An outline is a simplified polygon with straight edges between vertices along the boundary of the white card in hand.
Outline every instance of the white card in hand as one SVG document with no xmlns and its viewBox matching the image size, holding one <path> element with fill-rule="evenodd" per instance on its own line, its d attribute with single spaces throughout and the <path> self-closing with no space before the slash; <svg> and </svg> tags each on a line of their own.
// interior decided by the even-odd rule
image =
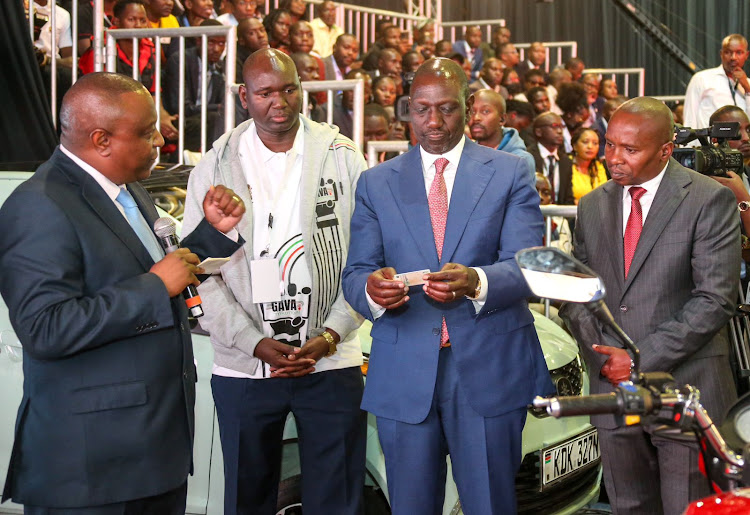
<svg viewBox="0 0 750 515">
<path fill-rule="evenodd" d="M 201 262 L 198 266 L 203 268 L 205 274 L 213 274 L 218 273 L 221 266 L 226 263 L 230 261 L 230 258 L 207 258 Z"/>
<path fill-rule="evenodd" d="M 423 279 L 423 275 L 431 273 L 429 269 L 423 270 L 404 273 L 397 274 L 394 276 L 394 280 L 401 281 L 408 287 L 425 284 L 425 280 Z"/>
<path fill-rule="evenodd" d="M 251 284 L 254 303 L 276 302 L 281 300 L 280 273 L 279 265 L 277 259 L 257 259 L 250 262 Z"/>
</svg>

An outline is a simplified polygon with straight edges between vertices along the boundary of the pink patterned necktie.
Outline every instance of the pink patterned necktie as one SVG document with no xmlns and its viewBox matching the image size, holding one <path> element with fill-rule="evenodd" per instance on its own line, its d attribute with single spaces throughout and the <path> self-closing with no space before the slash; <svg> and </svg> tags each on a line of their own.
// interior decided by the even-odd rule
<svg viewBox="0 0 750 515">
<path fill-rule="evenodd" d="M 448 202 L 447 189 L 444 177 L 444 172 L 449 162 L 446 158 L 438 158 L 435 162 L 435 176 L 428 195 L 428 202 L 432 227 L 438 258 L 441 259 L 448 211 Z M 448 331 L 444 316 L 442 322 L 441 343 L 441 347 L 445 347 L 450 345 Z"/>
<path fill-rule="evenodd" d="M 624 237 L 624 267 L 625 279 L 627 277 L 632 260 L 642 231 L 643 219 L 642 208 L 640 202 L 640 198 L 647 192 L 644 188 L 635 186 L 630 188 L 629 191 L 631 198 L 631 209 L 626 226 Z"/>
</svg>

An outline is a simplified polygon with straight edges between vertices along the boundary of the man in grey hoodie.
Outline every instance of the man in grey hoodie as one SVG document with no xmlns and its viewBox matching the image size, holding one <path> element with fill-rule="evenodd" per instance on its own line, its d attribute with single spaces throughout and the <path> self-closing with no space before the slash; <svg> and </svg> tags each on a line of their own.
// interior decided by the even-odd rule
<svg viewBox="0 0 750 515">
<path fill-rule="evenodd" d="M 316 123 L 300 115 L 301 89 L 294 64 L 288 56 L 274 49 L 263 49 L 250 56 L 243 67 L 244 86 L 240 88 L 240 98 L 251 118 L 220 138 L 193 171 L 189 180 L 183 232 L 190 233 L 202 217 L 201 199 L 213 183 L 231 184 L 249 208 L 237 231 L 246 241 L 232 258 L 198 288 L 207 311 L 200 323 L 210 334 L 215 353 L 212 382 L 225 463 L 225 513 L 276 514 L 283 431 L 287 414 L 293 413 L 297 423 L 302 469 L 302 498 L 306 514 L 355 514 L 361 509 L 365 467 L 366 417 L 359 407 L 363 390 L 361 349 L 356 330 L 362 321 L 345 302 L 341 289 L 341 274 L 348 252 L 350 218 L 353 211 L 356 181 L 366 164 L 358 148 L 335 127 Z"/>
<path fill-rule="evenodd" d="M 506 106 L 505 101 L 501 94 L 489 89 L 483 89 L 475 92 L 469 100 L 469 118 L 468 123 L 472 137 L 478 144 L 513 154 L 524 159 L 529 163 L 532 174 L 528 179 L 535 180 L 533 173 L 535 169 L 535 164 L 532 156 L 527 151 L 524 143 L 516 129 L 503 127 L 505 120 L 505 112 Z"/>
</svg>

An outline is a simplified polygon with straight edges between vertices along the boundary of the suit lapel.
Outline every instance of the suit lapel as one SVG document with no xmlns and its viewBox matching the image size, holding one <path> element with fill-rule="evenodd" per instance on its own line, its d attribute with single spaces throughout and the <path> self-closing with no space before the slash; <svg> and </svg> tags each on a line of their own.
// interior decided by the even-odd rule
<svg viewBox="0 0 750 515">
<path fill-rule="evenodd" d="M 624 282 L 624 253 L 622 233 L 622 188 L 611 180 L 601 187 L 606 194 L 603 198 L 599 208 L 599 212 L 602 225 L 605 242 L 603 249 L 611 249 L 607 252 L 602 253 L 606 255 L 611 267 L 612 277 L 616 278 L 619 287 Z"/>
<path fill-rule="evenodd" d="M 452 191 L 446 226 L 444 242 L 440 265 L 450 262 L 464 232 L 470 216 L 496 170 L 475 158 L 477 145 L 467 139 L 461 156 Z"/>
<path fill-rule="evenodd" d="M 625 293 L 648 256 L 659 237 L 689 191 L 684 187 L 691 183 L 689 176 L 677 168 L 671 161 L 660 184 L 643 227 L 641 235 L 636 248 L 626 281 L 624 285 L 623 294 Z"/>
<path fill-rule="evenodd" d="M 429 265 L 430 270 L 437 271 L 439 267 L 424 181 L 419 146 L 416 146 L 406 154 L 401 169 L 389 178 L 388 182 L 407 229 L 416 243 L 417 248 Z"/>
</svg>

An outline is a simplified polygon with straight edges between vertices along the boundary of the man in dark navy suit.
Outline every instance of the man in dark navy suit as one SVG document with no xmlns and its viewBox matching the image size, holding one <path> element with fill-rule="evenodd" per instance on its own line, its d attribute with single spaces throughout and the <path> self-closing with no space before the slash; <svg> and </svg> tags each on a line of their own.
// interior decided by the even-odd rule
<svg viewBox="0 0 750 515">
<path fill-rule="evenodd" d="M 191 469 L 196 377 L 186 307 L 181 293 L 189 284 L 198 284 L 199 258 L 232 254 L 240 245 L 221 233 L 231 230 L 244 214 L 244 203 L 230 190 L 219 186 L 205 196 L 205 218 L 183 247 L 165 257 L 151 228 L 158 214 L 146 191 L 135 182 L 148 177 L 163 139 L 157 129 L 153 98 L 142 85 L 123 75 L 97 73 L 82 77 L 65 95 L 61 110 L 61 145 L 32 178 L 17 188 L 0 210 L 0 267 L 0 290 L 23 348 L 24 391 L 17 419 L 14 444 L 3 497 L 25 505 L 25 513 L 37 515 L 134 513 L 185 514 L 186 478 Z"/>
<path fill-rule="evenodd" d="M 529 163 L 519 157 L 476 144 L 464 137 L 468 87 L 464 71 L 451 59 L 430 59 L 419 68 L 412 83 L 410 102 L 411 123 L 420 145 L 405 154 L 364 172 L 358 181 L 348 260 L 343 276 L 344 295 L 354 309 L 373 322 L 371 355 L 362 408 L 376 415 L 380 441 L 385 457 L 391 506 L 394 514 L 442 513 L 446 472 L 446 454 L 450 454 L 453 474 L 464 511 L 468 514 L 509 514 L 515 512 L 515 475 L 521 462 L 521 434 L 526 416 L 526 407 L 536 394 L 551 393 L 552 387 L 526 298 L 531 295 L 513 258 L 519 249 L 541 244 L 543 223 Z M 393 274 L 429 270 L 415 275 L 427 283 L 410 288 Z"/>
</svg>

